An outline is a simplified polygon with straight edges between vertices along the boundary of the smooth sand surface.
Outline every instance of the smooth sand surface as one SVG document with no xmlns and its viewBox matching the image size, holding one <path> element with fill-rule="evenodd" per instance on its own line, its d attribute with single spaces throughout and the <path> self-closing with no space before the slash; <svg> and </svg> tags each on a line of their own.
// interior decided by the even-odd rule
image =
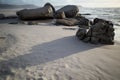
<svg viewBox="0 0 120 80">
<path fill-rule="evenodd" d="M 115 41 L 115 45 L 96 45 L 88 43 L 85 43 L 79 40 L 75 37 L 75 34 L 78 28 L 79 27 L 75 27 L 57 26 L 53 25 L 50 23 L 41 23 L 38 25 L 13 24 L 8 24 L 4 23 L 6 24 L 0 24 L 0 34 L 5 37 L 6 37 L 4 41 L 3 38 L 0 38 L 0 47 L 5 48 L 7 49 L 2 51 L 0 54 L 0 79 L 3 80 L 120 80 L 120 29 L 119 27 L 115 27 L 115 34 L 116 32 Z M 2 46 L 4 45 L 8 46 L 7 48 Z M 5 42 L 10 42 L 8 43 Z M 10 45 L 8 44 L 11 43 Z"/>
</svg>

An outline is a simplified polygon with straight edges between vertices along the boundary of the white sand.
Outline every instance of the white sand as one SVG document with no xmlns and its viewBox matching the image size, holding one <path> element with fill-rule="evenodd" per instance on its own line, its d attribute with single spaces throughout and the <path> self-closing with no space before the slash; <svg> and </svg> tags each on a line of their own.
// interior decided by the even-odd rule
<svg viewBox="0 0 120 80">
<path fill-rule="evenodd" d="M 93 45 L 88 43 L 84 43 L 78 40 L 75 36 L 76 31 L 77 31 L 77 27 L 75 27 L 76 30 L 72 30 L 64 26 L 58 26 L 52 25 L 49 23 L 40 23 L 42 24 L 32 26 L 28 25 L 16 24 L 17 25 L 4 24 L 0 24 L 0 30 L 4 33 L 9 34 L 15 37 L 15 39 L 11 40 L 14 42 L 12 46 L 10 46 L 7 50 L 2 53 L 0 53 L 0 66 L 7 65 L 15 75 L 5 75 L 7 76 L 6 80 L 31 80 L 27 78 L 34 78 L 37 80 L 88 80 L 120 80 L 120 32 L 120 28 L 116 27 L 115 45 Z"/>
</svg>

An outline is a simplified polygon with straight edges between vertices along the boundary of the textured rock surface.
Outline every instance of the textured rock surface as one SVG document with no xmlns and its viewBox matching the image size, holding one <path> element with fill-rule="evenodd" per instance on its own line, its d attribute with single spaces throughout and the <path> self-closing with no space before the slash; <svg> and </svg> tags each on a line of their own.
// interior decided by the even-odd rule
<svg viewBox="0 0 120 80">
<path fill-rule="evenodd" d="M 79 11 L 79 8 L 75 5 L 69 5 L 65 6 L 55 12 L 59 13 L 60 11 L 60 13 L 63 12 L 64 12 L 66 17 L 68 18 L 72 18 L 76 16 Z"/>
<path fill-rule="evenodd" d="M 87 32 L 84 32 L 84 35 L 83 33 L 84 28 L 82 31 L 81 28 L 78 30 L 76 34 L 78 38 L 84 41 L 85 42 L 90 42 L 94 44 L 99 44 L 97 43 L 106 44 L 114 44 L 114 37 L 115 35 L 113 26 L 112 22 L 101 19 L 96 18 L 96 20 L 95 18 L 93 23 L 95 23 L 93 25 L 89 27 L 90 29 L 89 28 Z M 84 36 L 84 39 L 83 37 Z"/>
<path fill-rule="evenodd" d="M 29 20 L 42 19 L 49 19 L 53 18 L 55 10 L 53 6 L 47 3 L 46 5 L 45 3 L 45 6 L 41 8 L 33 9 L 27 9 L 21 10 L 16 13 L 20 19 L 25 20 Z"/>
</svg>

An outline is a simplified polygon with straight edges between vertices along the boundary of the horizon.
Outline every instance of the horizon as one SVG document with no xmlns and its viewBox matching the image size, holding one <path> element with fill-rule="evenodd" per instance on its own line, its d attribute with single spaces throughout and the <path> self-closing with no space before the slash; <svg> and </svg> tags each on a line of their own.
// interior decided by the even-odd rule
<svg viewBox="0 0 120 80">
<path fill-rule="evenodd" d="M 83 0 L 65 0 L 67 1 L 61 0 L 62 1 L 48 0 L 40 0 L 42 1 L 36 0 L 29 0 L 29 3 L 28 0 L 11 0 L 13 1 L 8 0 L 4 1 L 6 0 L 0 0 L 0 3 L 5 4 L 21 5 L 28 4 L 32 4 L 38 6 L 42 6 L 46 3 L 48 2 L 54 5 L 54 6 L 69 5 L 79 5 L 83 7 L 98 8 L 110 8 L 108 7 L 113 8 L 120 7 L 120 0 L 113 0 L 115 1 L 109 0 L 110 1 L 106 0 L 98 0 L 100 1 L 90 0 L 85 1 Z M 64 5 L 63 3 L 64 2 Z"/>
</svg>

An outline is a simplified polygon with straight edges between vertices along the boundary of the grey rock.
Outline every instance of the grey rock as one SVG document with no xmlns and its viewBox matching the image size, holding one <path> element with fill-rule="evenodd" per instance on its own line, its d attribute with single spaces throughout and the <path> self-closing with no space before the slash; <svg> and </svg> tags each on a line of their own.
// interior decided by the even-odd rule
<svg viewBox="0 0 120 80">
<path fill-rule="evenodd" d="M 66 17 L 68 18 L 72 18 L 76 16 L 79 11 L 79 8 L 75 5 L 69 5 L 65 6 L 60 9 L 56 11 L 57 13 L 62 12 L 64 12 Z"/>
<path fill-rule="evenodd" d="M 52 6 L 48 4 L 47 3 L 44 7 L 33 9 L 25 9 L 21 10 L 16 13 L 20 19 L 25 20 L 30 20 L 43 19 L 49 19 L 53 18 L 54 14 L 54 10 Z"/>
</svg>

